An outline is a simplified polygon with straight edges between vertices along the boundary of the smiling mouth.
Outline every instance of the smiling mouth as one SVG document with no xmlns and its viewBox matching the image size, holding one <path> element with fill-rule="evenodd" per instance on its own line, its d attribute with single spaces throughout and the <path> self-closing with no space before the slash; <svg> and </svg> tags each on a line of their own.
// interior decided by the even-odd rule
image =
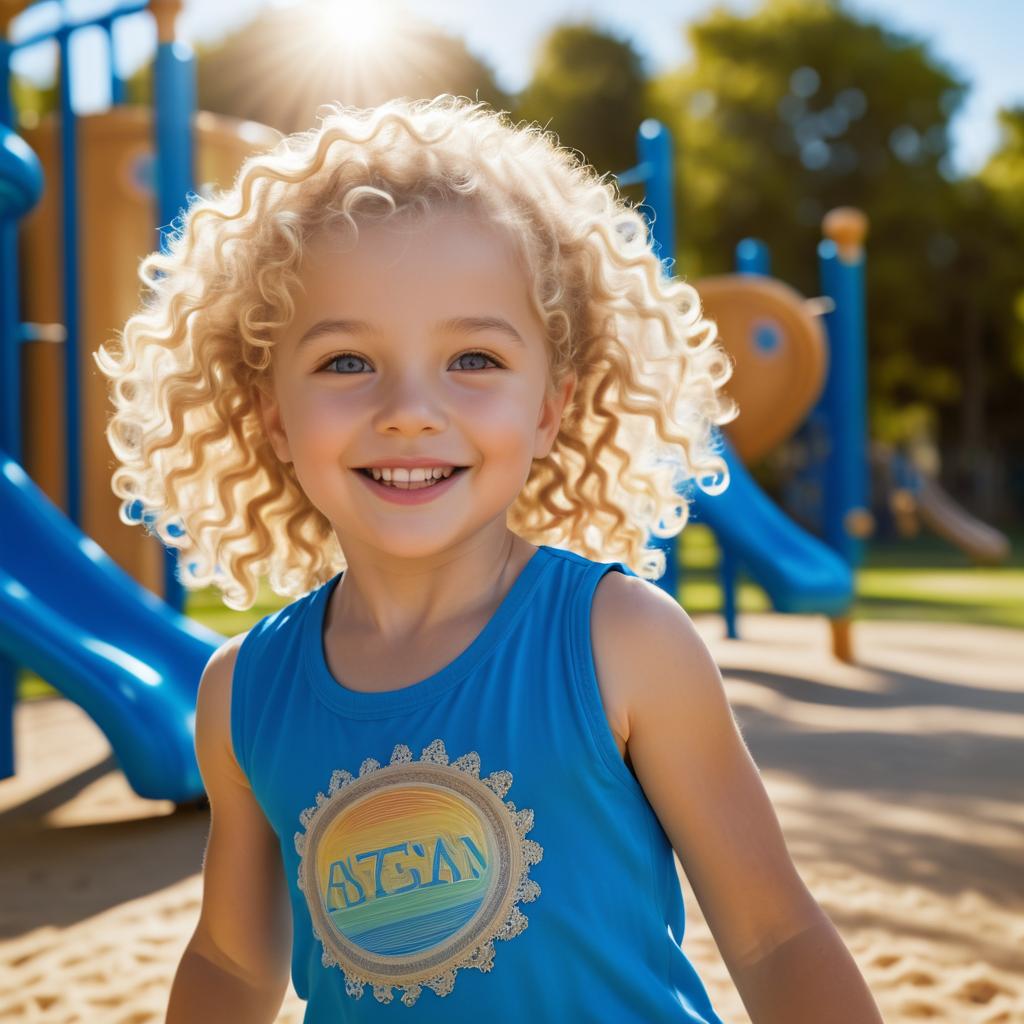
<svg viewBox="0 0 1024 1024">
<path fill-rule="evenodd" d="M 452 472 L 445 477 L 432 478 L 430 483 L 423 481 L 413 481 L 409 483 L 396 483 L 392 481 L 386 481 L 383 477 L 379 479 L 375 477 L 370 469 L 357 467 L 356 470 L 372 482 L 380 486 L 403 491 L 410 491 L 427 489 L 450 480 L 469 468 L 465 466 L 452 467 Z"/>
<path fill-rule="evenodd" d="M 374 478 L 371 470 L 366 468 L 356 467 L 356 471 L 357 471 L 373 479 L 377 479 Z M 453 467 L 453 472 L 449 475 L 454 475 L 469 468 L 465 466 Z"/>
</svg>

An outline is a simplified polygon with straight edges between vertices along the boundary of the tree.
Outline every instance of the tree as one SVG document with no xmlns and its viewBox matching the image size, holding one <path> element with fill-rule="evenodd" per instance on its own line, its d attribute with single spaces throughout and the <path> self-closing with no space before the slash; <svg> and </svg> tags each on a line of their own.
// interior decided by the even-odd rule
<svg viewBox="0 0 1024 1024">
<path fill-rule="evenodd" d="M 576 150 L 600 173 L 617 173 L 636 164 L 636 130 L 645 116 L 645 77 L 640 57 L 630 42 L 610 36 L 589 23 L 558 26 L 548 35 L 539 48 L 530 83 L 519 96 L 515 111 L 518 117 L 540 123 L 555 132 L 561 145 Z"/>
<path fill-rule="evenodd" d="M 964 98 L 966 86 L 929 53 L 925 44 L 849 14 L 838 0 L 770 0 L 748 17 L 719 8 L 687 28 L 694 55 L 690 65 L 652 82 L 651 107 L 674 129 L 679 163 L 680 272 L 689 278 L 732 269 L 734 245 L 747 234 L 763 238 L 772 247 L 773 273 L 812 296 L 818 292 L 815 250 L 823 213 L 837 204 L 861 206 L 870 218 L 866 276 L 871 434 L 899 441 L 908 422 L 927 410 L 954 407 L 961 394 L 962 326 L 951 322 L 948 271 L 957 251 L 954 222 L 956 200 L 948 160 L 948 121 Z"/>
<path fill-rule="evenodd" d="M 971 309 L 976 331 L 975 345 L 968 355 L 971 372 L 981 379 L 980 393 L 965 392 L 964 422 L 982 424 L 963 456 L 968 465 L 994 440 L 1009 452 L 1008 485 L 1020 506 L 1024 506 L 1024 418 L 1020 414 L 1021 394 L 1024 387 L 1024 272 L 1021 268 L 1021 254 L 1024 250 L 1024 106 L 999 110 L 1000 139 L 998 147 L 976 178 L 964 183 L 958 234 L 964 259 L 973 261 L 974 273 L 961 272 L 962 281 L 954 290 L 953 299 Z M 990 437 L 981 432 L 987 424 Z"/>
</svg>

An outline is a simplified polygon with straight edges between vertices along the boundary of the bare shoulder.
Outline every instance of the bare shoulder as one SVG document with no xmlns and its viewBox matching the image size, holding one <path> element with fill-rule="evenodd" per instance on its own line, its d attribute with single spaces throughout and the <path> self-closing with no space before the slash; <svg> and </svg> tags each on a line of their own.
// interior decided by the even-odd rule
<svg viewBox="0 0 1024 1024">
<path fill-rule="evenodd" d="M 218 706 L 230 701 L 234 670 L 240 648 L 248 632 L 244 632 L 229 638 L 217 647 L 210 656 L 203 671 L 199 688 L 199 698 Z"/>
<path fill-rule="evenodd" d="M 675 599 L 654 583 L 637 576 L 630 576 L 620 572 L 608 572 L 601 579 L 596 590 L 594 604 L 604 610 L 626 616 L 632 611 L 644 619 L 657 610 L 668 614 L 685 615 L 684 611 Z"/>
<path fill-rule="evenodd" d="M 201 760 L 205 753 L 208 758 L 214 758 L 235 776 L 236 781 L 244 782 L 244 776 L 232 749 L 231 734 L 231 705 L 234 671 L 239 649 L 248 633 L 244 632 L 226 640 L 210 655 L 201 677 L 197 697 L 195 730 L 197 750 Z"/>
<path fill-rule="evenodd" d="M 680 656 L 711 658 L 705 643 L 685 610 L 665 591 L 650 581 L 618 572 L 609 572 L 602 577 L 595 591 L 591 613 L 592 641 L 596 673 L 609 724 L 626 762 L 630 762 L 627 746 L 638 699 L 651 696 L 651 668 L 667 657 L 674 661 Z"/>
</svg>

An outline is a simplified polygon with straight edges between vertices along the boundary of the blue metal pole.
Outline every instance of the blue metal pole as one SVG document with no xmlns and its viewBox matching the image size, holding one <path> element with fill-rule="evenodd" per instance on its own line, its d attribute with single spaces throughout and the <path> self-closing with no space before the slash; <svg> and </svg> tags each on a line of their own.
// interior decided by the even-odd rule
<svg viewBox="0 0 1024 1024">
<path fill-rule="evenodd" d="M 737 272 L 741 274 L 756 274 L 766 276 L 770 275 L 770 251 L 767 245 L 759 239 L 749 237 L 741 240 L 737 245 L 735 251 L 735 264 Z"/>
<path fill-rule="evenodd" d="M 176 37 L 176 20 L 181 7 L 180 0 L 152 0 L 151 7 L 157 22 L 159 39 L 154 76 L 154 102 L 156 169 L 160 247 L 165 253 L 168 248 L 169 230 L 194 191 L 194 151 L 192 120 L 196 106 L 195 62 L 192 47 Z M 175 550 L 164 546 L 164 599 L 177 611 L 184 611 L 185 593 L 176 572 L 177 560 Z"/>
<path fill-rule="evenodd" d="M 81 526 L 81 490 L 79 312 L 80 304 L 78 270 L 79 230 L 77 190 L 77 132 L 76 117 L 72 107 L 70 57 L 71 29 L 64 25 L 55 33 L 59 45 L 61 179 L 63 242 L 62 262 L 64 313 L 66 336 L 64 347 L 65 443 L 66 453 L 66 513 L 75 525 Z"/>
<path fill-rule="evenodd" d="M 36 156 L 27 143 L 8 128 L 12 118 L 7 60 L 10 51 L 3 40 L 4 56 L 3 92 L 0 96 L 0 113 L 7 123 L 0 129 L 0 350 L 2 354 L 0 393 L 4 412 L 0 427 L 0 445 L 16 459 L 20 457 L 21 442 L 20 415 L 20 345 L 22 340 L 18 288 L 18 272 L 17 221 L 37 203 L 42 193 L 42 169 Z M 14 725 L 14 709 L 20 665 L 12 656 L 4 654 L 0 656 L 0 779 L 15 774 Z"/>
<path fill-rule="evenodd" d="M 831 237 L 820 242 L 818 249 L 822 293 L 833 300 L 834 308 L 824 316 L 830 345 L 829 368 L 823 404 L 831 440 L 831 451 L 824 467 L 824 540 L 852 566 L 859 565 L 863 559 L 867 523 L 864 516 L 869 486 L 868 477 L 866 406 L 866 360 L 864 274 L 864 253 L 860 246 L 841 246 Z"/>
<path fill-rule="evenodd" d="M 716 541 L 719 545 L 719 576 L 723 599 L 722 615 L 725 621 L 727 638 L 739 639 L 737 615 L 738 603 L 739 576 L 742 563 L 735 552 L 723 545 L 716 533 Z M 768 246 L 761 240 L 749 237 L 741 240 L 737 245 L 735 251 L 735 263 L 737 272 L 741 274 L 770 275 L 770 252 Z"/>
<path fill-rule="evenodd" d="M 67 17 L 66 0 L 60 0 L 63 13 L 61 25 L 72 31 L 96 25 L 101 26 L 107 21 L 145 10 L 151 0 L 121 0 L 114 11 L 90 17 L 74 18 Z M 45 28 L 38 32 L 24 36 L 11 46 L 15 50 L 29 49 L 43 42 L 55 38 L 60 30 L 61 26 Z M 30 4 L 25 4 L 26 7 L 38 5 L 43 0 L 35 0 Z"/>
<path fill-rule="evenodd" d="M 111 87 L 111 105 L 115 106 L 124 104 L 126 97 L 126 89 L 125 82 L 118 70 L 116 55 L 115 30 L 115 14 L 101 21 L 101 26 L 104 30 L 107 42 L 109 59 Z"/>
<path fill-rule="evenodd" d="M 666 127 L 655 119 L 644 119 L 637 131 L 637 146 L 638 164 L 616 175 L 620 187 L 643 183 L 646 193 L 640 209 L 647 221 L 648 235 L 654 251 L 660 258 L 665 275 L 673 275 L 675 260 L 674 165 L 671 135 Z M 669 539 L 649 537 L 646 547 L 660 547 L 665 554 L 666 568 L 662 575 L 655 583 L 678 600 L 679 578 L 678 536 Z"/>
<path fill-rule="evenodd" d="M 637 149 L 639 162 L 650 169 L 646 184 L 645 204 L 651 209 L 650 232 L 656 252 L 662 261 L 667 275 L 672 275 L 675 258 L 675 217 L 673 187 L 673 156 L 671 135 L 665 125 L 654 119 L 645 119 L 637 130 Z"/>
<path fill-rule="evenodd" d="M 0 234 L 0 291 L 0 332 L 0 447 L 6 450 L 16 459 L 20 460 L 21 442 L 20 405 L 20 321 L 17 306 L 17 224 L 4 222 Z M 14 711 L 20 667 L 15 660 L 5 655 L 0 655 L 0 779 L 14 776 L 16 768 L 14 725 Z M 5 125 L 12 126 L 14 121 L 10 90 L 10 59 L 12 48 L 6 37 L 6 26 L 0 44 L 3 62 L 3 72 L 0 76 L 0 117 Z"/>
<path fill-rule="evenodd" d="M 719 548 L 719 577 L 722 590 L 722 613 L 726 627 L 726 636 L 730 639 L 739 639 L 737 618 L 738 600 L 738 580 L 741 563 L 732 548 L 723 545 L 715 533 L 715 538 Z"/>
<path fill-rule="evenodd" d="M 20 383 L 20 318 L 17 301 L 17 228 L 15 223 L 5 222 L 0 237 L 0 265 L 2 269 L 0 288 L 2 343 L 0 347 L 0 446 L 16 459 L 21 459 Z M 12 48 L 5 34 L 0 38 L 0 52 L 3 62 L 3 73 L 0 77 L 0 119 L 5 126 L 14 127 L 14 117 L 10 89 L 10 60 Z"/>
<path fill-rule="evenodd" d="M 671 135 L 665 125 L 655 119 L 645 119 L 637 130 L 638 171 L 643 171 L 645 187 L 644 205 L 652 247 L 662 263 L 665 276 L 674 276 L 676 249 L 674 188 L 674 158 Z M 666 564 L 665 573 L 655 582 L 676 600 L 679 595 L 680 580 L 679 559 L 679 535 L 667 539 L 651 537 L 646 546 L 659 548 L 664 552 Z"/>
<path fill-rule="evenodd" d="M 0 111 L 5 107 L 8 118 L 0 129 L 0 333 L 0 403 L 2 410 L 0 417 L 0 447 L 12 457 L 20 460 L 22 449 L 21 408 L 21 370 L 20 347 L 23 340 L 33 336 L 33 329 L 39 325 L 22 325 L 20 312 L 17 222 L 39 201 L 43 187 L 42 168 L 35 153 L 24 140 L 10 128 L 8 96 L 0 95 Z"/>
</svg>

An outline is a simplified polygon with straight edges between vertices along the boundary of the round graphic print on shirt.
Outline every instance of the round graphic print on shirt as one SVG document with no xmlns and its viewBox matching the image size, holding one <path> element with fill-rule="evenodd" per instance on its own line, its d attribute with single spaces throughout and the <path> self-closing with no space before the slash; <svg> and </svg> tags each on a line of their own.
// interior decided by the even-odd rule
<svg viewBox="0 0 1024 1024">
<path fill-rule="evenodd" d="M 442 997 L 452 991 L 458 968 L 492 969 L 495 939 L 512 939 L 528 925 L 517 903 L 535 901 L 541 888 L 528 877 L 529 866 L 542 860 L 543 848 L 525 835 L 533 828 L 533 812 L 503 799 L 513 783 L 509 771 L 496 771 L 481 780 L 479 755 L 472 751 L 451 762 L 442 740 L 435 739 L 415 762 L 409 747 L 397 744 L 386 767 L 370 757 L 361 765 L 358 778 L 343 770 L 333 772 L 327 794 L 317 793 L 316 804 L 299 815 L 305 831 L 294 834 L 299 859 L 298 883 L 310 911 L 314 933 L 323 947 L 323 964 L 343 970 L 348 994 L 359 999 L 368 983 L 380 1003 L 392 1001 L 392 987 L 401 988 L 403 1004 L 413 1006 L 425 985 Z"/>
</svg>

